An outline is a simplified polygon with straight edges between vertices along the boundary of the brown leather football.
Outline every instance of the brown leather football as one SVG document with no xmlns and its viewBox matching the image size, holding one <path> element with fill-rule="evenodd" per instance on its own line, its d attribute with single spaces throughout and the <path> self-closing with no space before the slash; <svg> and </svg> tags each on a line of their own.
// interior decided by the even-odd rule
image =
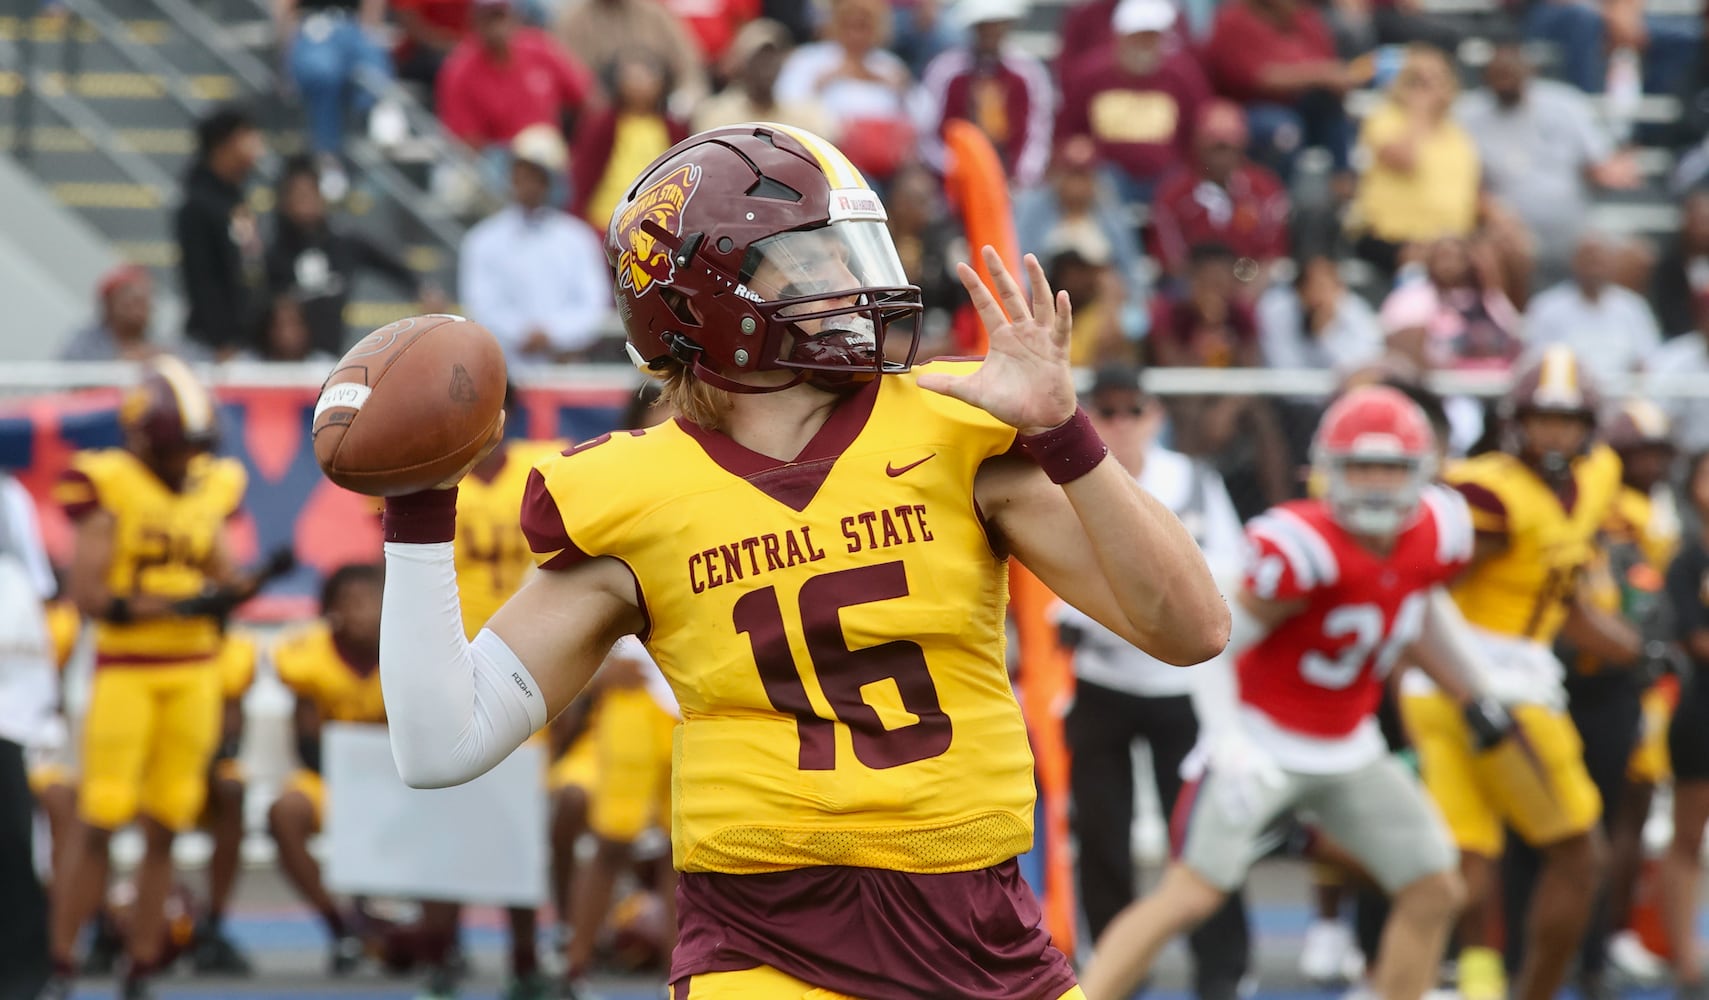
<svg viewBox="0 0 1709 1000">
<path fill-rule="evenodd" d="M 501 420 L 507 375 L 503 351 L 495 337 L 479 324 L 455 315 L 433 314 L 402 319 L 376 330 L 352 347 L 326 379 L 314 412 L 312 435 L 316 457 L 325 475 L 338 486 L 371 496 L 393 496 L 429 489 L 458 472 L 475 458 Z"/>
</svg>

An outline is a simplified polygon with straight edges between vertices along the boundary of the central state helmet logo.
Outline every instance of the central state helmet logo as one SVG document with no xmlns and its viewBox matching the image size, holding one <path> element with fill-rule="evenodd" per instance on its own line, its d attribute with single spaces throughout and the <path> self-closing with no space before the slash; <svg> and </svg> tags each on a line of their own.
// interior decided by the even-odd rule
<svg viewBox="0 0 1709 1000">
<path fill-rule="evenodd" d="M 685 164 L 638 193 L 615 219 L 616 245 L 622 248 L 618 263 L 619 285 L 640 295 L 644 294 L 656 283 L 669 285 L 674 277 L 675 266 L 668 249 L 660 245 L 643 224 L 649 221 L 676 237 L 681 235 L 683 209 L 693 196 L 701 177 L 701 168 L 696 164 Z"/>
</svg>

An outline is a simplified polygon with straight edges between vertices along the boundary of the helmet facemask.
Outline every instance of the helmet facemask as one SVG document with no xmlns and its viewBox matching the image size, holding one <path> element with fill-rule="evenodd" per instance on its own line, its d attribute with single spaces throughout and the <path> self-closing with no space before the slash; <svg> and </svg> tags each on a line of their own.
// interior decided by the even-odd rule
<svg viewBox="0 0 1709 1000">
<path fill-rule="evenodd" d="M 823 388 L 840 389 L 864 383 L 876 375 L 906 372 L 911 367 L 919 343 L 920 291 L 907 282 L 887 229 L 876 221 L 844 221 L 813 229 L 785 233 L 757 242 L 748 253 L 737 294 L 749 300 L 765 324 L 765 354 L 759 359 L 758 369 L 791 369 L 804 373 L 802 379 Z M 892 337 L 899 334 L 907 337 L 905 349 Z"/>
<path fill-rule="evenodd" d="M 1343 528 L 1356 535 L 1390 538 L 1398 534 L 1415 515 L 1420 503 L 1423 489 L 1434 475 L 1434 457 L 1399 454 L 1367 455 L 1356 452 L 1318 454 L 1315 464 L 1324 478 L 1327 497 L 1333 517 Z"/>
</svg>

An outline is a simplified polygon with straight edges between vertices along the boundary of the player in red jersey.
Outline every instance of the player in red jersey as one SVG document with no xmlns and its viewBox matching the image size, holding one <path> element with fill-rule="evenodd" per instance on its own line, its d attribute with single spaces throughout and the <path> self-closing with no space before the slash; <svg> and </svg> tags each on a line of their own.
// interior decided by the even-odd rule
<svg viewBox="0 0 1709 1000">
<path fill-rule="evenodd" d="M 1450 925 L 1464 895 L 1448 830 L 1415 778 L 1390 757 L 1374 716 L 1388 673 L 1407 654 L 1462 701 L 1480 743 L 1493 746 L 1511 728 L 1498 703 L 1481 696 L 1480 665 L 1459 636 L 1465 625 L 1440 586 L 1471 560 L 1474 537 L 1470 516 L 1458 493 L 1431 484 L 1434 463 L 1433 432 L 1419 407 L 1394 389 L 1376 386 L 1353 390 L 1330 408 L 1318 430 L 1312 457 L 1326 497 L 1283 504 L 1256 518 L 1248 527 L 1252 558 L 1234 609 L 1235 623 L 1229 650 L 1237 694 L 1206 699 L 1224 706 L 1206 721 L 1200 779 L 1177 801 L 1172 832 L 1176 856 L 1155 893 L 1126 909 L 1106 931 L 1082 986 L 1090 1000 L 1127 998 L 1163 944 L 1205 920 L 1244 879 L 1263 830 L 1291 809 L 1309 810 L 1322 830 L 1355 857 L 1394 900 L 1370 982 L 1371 992 L 1388 999 L 1420 997 L 1431 986 Z"/>
</svg>

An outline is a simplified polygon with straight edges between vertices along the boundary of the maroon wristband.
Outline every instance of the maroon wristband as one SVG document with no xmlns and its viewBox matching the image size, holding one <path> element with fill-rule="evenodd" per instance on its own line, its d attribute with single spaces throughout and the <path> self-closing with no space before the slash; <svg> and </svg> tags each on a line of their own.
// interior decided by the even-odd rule
<svg viewBox="0 0 1709 1000">
<path fill-rule="evenodd" d="M 453 541 L 455 533 L 457 487 L 445 489 L 432 489 L 410 494 L 386 498 L 382 520 L 384 540 L 388 542 L 415 543 L 433 543 Z"/>
<path fill-rule="evenodd" d="M 1094 429 L 1086 412 L 1078 407 L 1074 416 L 1058 427 L 1037 434 L 1019 436 L 1016 441 L 1022 451 L 1037 464 L 1054 484 L 1065 485 L 1091 472 L 1103 459 L 1108 452 L 1107 447 Z"/>
</svg>

